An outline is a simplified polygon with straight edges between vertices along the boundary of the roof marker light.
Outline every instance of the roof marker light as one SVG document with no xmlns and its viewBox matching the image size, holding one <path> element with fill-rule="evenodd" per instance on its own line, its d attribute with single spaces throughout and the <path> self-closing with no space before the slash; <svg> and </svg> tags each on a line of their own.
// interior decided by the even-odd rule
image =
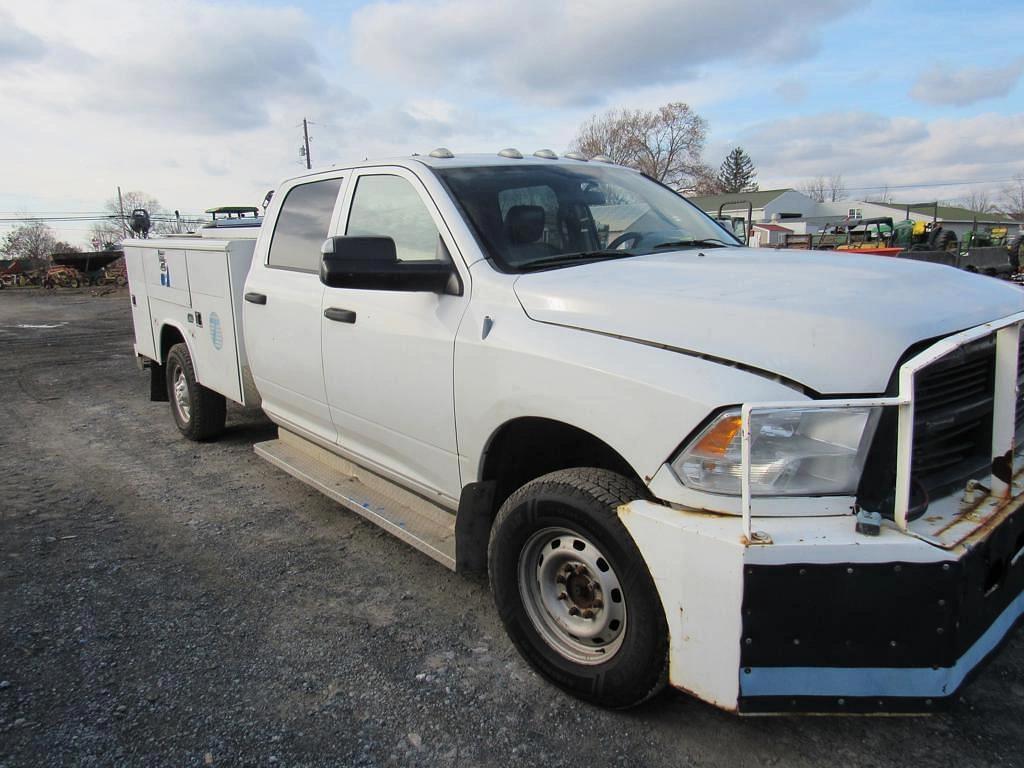
<svg viewBox="0 0 1024 768">
<path fill-rule="evenodd" d="M 553 151 L 549 149 L 539 149 L 533 153 L 535 157 L 546 159 L 551 159 L 553 160 L 558 159 L 558 155 Z"/>
<path fill-rule="evenodd" d="M 429 154 L 430 157 L 440 159 L 450 159 L 454 157 L 453 153 L 448 149 L 444 147 L 440 147 L 431 151 Z"/>
<path fill-rule="evenodd" d="M 586 162 L 589 158 L 582 153 L 578 152 L 570 152 L 565 154 L 565 158 L 575 160 Z"/>
<path fill-rule="evenodd" d="M 506 148 L 499 151 L 498 154 L 499 156 L 512 159 L 523 159 L 522 153 L 518 150 L 514 148 Z"/>
</svg>

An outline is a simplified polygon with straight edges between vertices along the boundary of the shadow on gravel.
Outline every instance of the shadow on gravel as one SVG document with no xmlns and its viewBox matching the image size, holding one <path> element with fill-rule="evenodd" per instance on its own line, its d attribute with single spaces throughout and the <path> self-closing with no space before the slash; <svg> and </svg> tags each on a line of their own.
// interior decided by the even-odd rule
<svg viewBox="0 0 1024 768">
<path fill-rule="evenodd" d="M 258 416 L 248 417 L 255 420 L 241 423 L 229 423 L 222 436 L 217 439 L 218 443 L 231 445 L 248 444 L 275 439 L 277 435 L 277 426 L 263 415 L 259 414 Z"/>
</svg>

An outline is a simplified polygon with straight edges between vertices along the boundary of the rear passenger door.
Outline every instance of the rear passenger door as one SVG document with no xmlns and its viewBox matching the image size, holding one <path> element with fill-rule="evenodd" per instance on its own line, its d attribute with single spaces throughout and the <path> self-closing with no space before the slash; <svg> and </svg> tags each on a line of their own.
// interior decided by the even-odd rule
<svg viewBox="0 0 1024 768">
<path fill-rule="evenodd" d="M 326 287 L 323 297 L 323 309 L 348 310 L 349 321 L 322 319 L 324 366 L 328 404 L 337 429 L 340 447 L 360 461 L 437 499 L 439 495 L 454 503 L 461 490 L 455 434 L 454 395 L 454 339 L 469 298 L 468 275 L 438 210 L 418 178 L 405 168 L 364 168 L 350 179 L 337 231 L 350 235 L 384 235 L 394 239 L 399 260 L 451 260 L 460 276 L 463 295 Z"/>
<path fill-rule="evenodd" d="M 332 443 L 337 439 L 327 403 L 321 356 L 321 304 L 324 287 L 319 278 L 322 245 L 332 228 L 343 182 L 341 177 L 314 179 L 301 179 L 277 194 L 266 219 L 273 224 L 273 232 L 261 234 L 245 291 L 244 320 L 247 351 L 255 382 L 262 396 L 264 410 L 277 422 L 299 428 Z M 279 212 L 274 216 L 275 203 Z"/>
</svg>

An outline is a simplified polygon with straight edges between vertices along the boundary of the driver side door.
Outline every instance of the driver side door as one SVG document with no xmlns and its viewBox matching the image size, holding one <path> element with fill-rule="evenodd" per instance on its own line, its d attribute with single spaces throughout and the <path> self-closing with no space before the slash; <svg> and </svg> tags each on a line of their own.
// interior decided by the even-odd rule
<svg viewBox="0 0 1024 768">
<path fill-rule="evenodd" d="M 460 294 L 326 287 L 322 299 L 322 349 L 327 402 L 337 431 L 339 449 L 357 461 L 454 508 L 461 490 L 455 427 L 454 392 L 454 346 L 457 330 L 468 303 L 469 277 L 440 214 L 419 179 L 409 170 L 393 166 L 361 169 L 349 181 L 341 214 L 338 234 L 388 236 L 395 241 L 398 260 L 450 259 L 459 276 Z"/>
</svg>

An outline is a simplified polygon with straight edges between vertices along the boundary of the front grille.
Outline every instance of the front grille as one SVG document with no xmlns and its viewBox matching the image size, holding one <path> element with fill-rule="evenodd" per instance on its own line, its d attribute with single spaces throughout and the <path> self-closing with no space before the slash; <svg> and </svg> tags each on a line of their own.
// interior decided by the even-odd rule
<svg viewBox="0 0 1024 768">
<path fill-rule="evenodd" d="M 934 498 L 961 487 L 969 477 L 979 477 L 988 471 L 991 449 L 995 361 L 995 335 L 965 345 L 918 372 L 915 378 L 915 401 L 912 461 L 912 507 L 929 497 Z M 898 416 L 895 408 L 887 408 L 880 420 L 858 492 L 858 502 L 862 507 L 891 517 L 894 500 L 896 443 Z M 1018 355 L 1018 395 L 1016 421 L 1018 432 L 1024 421 L 1024 332 Z M 889 394 L 897 394 L 898 366 L 890 383 Z M 900 365 L 928 345 L 921 344 L 908 351 Z"/>
<path fill-rule="evenodd" d="M 912 478 L 921 484 L 929 494 L 972 473 L 987 463 L 991 445 L 995 352 L 994 338 L 989 337 L 960 348 L 919 372 L 915 379 L 914 435 L 912 459 Z"/>
</svg>

